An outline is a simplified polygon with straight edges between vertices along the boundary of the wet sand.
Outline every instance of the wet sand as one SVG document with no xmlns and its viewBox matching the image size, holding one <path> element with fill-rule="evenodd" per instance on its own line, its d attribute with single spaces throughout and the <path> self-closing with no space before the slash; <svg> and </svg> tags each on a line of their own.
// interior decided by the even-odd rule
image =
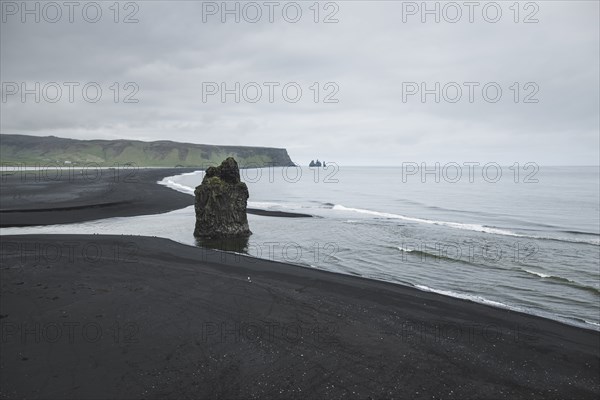
<svg viewBox="0 0 600 400">
<path fill-rule="evenodd" d="M 166 212 L 186 207 L 195 203 L 193 197 L 156 183 L 164 177 L 193 171 L 195 169 L 133 169 L 129 170 L 87 169 L 83 175 L 80 170 L 9 172 L 5 172 L 0 178 L 0 227 L 27 226 L 73 223 L 105 218 L 131 216 Z"/>
<path fill-rule="evenodd" d="M 2 237 L 0 324 L 2 328 L 0 390 L 3 398 L 337 398 L 558 398 L 595 398 L 599 393 L 599 333 L 532 316 L 421 291 L 408 287 L 182 245 L 166 239 L 128 236 L 27 235 Z"/>
<path fill-rule="evenodd" d="M 426 292 L 409 287 L 178 244 L 166 239 L 134 236 L 72 235 L 1 236 L 0 261 L 0 398 L 360 398 L 524 398 L 596 398 L 600 393 L 600 333 L 529 315 Z M 64 223 L 115 216 L 163 212 L 193 204 L 193 197 L 153 183 L 182 170 L 147 170 L 137 187 L 93 182 L 91 186 L 70 184 L 2 185 L 1 223 L 16 224 Z"/>
<path fill-rule="evenodd" d="M 88 169 L 82 174 L 80 170 L 44 171 L 11 171 L 6 168 L 0 176 L 0 227 L 16 227 L 73 223 L 99 219 L 162 213 L 186 207 L 194 204 L 194 197 L 155 183 L 165 177 L 190 172 L 197 170 L 192 168 L 173 168 L 169 169 Z M 298 218 L 299 217 L 313 217 L 307 214 L 257 209 L 249 209 L 247 213 L 265 216 Z"/>
</svg>

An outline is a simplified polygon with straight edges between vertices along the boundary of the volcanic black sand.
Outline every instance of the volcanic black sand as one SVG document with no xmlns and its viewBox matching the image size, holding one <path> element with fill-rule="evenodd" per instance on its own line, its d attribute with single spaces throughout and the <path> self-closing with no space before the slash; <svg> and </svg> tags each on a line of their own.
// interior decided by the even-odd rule
<svg viewBox="0 0 600 400">
<path fill-rule="evenodd" d="M 194 197 L 155 183 L 164 177 L 193 171 L 193 169 L 108 169 L 88 168 L 83 170 L 23 171 L 10 171 L 7 167 L 0 179 L 0 227 L 40 225 L 80 222 L 97 219 L 160 213 L 182 208 L 194 204 Z"/>
<path fill-rule="evenodd" d="M 170 240 L 136 236 L 68 235 L 2 236 L 0 254 L 0 351 L 0 398 L 362 398 L 596 398 L 600 393 L 600 333 L 545 319 L 421 291 L 412 288 L 178 244 Z M 75 198 L 66 185 L 66 192 L 56 194 L 57 202 L 49 192 L 44 207 L 68 204 L 68 198 Z M 144 184 L 149 197 L 160 198 L 163 187 Z M 173 173 L 156 171 L 147 174 L 150 183 Z M 99 218 L 106 214 L 90 212 L 86 215 Z M 150 206 L 139 213 L 160 210 Z M 18 207 L 35 207 L 31 201 Z M 114 198 L 129 201 L 125 194 Z M 137 203 L 154 200 L 137 198 Z M 67 211 L 53 211 L 66 217 Z"/>
<path fill-rule="evenodd" d="M 162 213 L 186 207 L 194 204 L 194 197 L 155 183 L 164 177 L 193 171 L 198 169 L 187 168 L 155 169 L 123 168 L 105 169 L 94 168 L 78 169 L 25 171 L 4 168 L 0 177 L 0 227 L 30 226 L 72 223 L 112 217 L 118 217 Z M 248 209 L 248 213 L 266 216 L 283 217 L 311 217 L 311 215 L 287 212 L 255 209 Z"/>
</svg>

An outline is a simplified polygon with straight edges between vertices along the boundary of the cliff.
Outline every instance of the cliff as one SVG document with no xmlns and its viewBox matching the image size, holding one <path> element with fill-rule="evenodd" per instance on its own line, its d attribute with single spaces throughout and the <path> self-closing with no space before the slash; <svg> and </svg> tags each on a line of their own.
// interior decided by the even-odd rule
<svg viewBox="0 0 600 400">
<path fill-rule="evenodd" d="M 45 165 L 77 166 L 93 163 L 100 166 L 113 166 L 117 164 L 134 164 L 140 167 L 205 167 L 218 164 L 227 157 L 235 157 L 241 167 L 289 166 L 294 165 L 285 149 L 281 148 L 209 145 L 164 141 L 146 142 L 134 140 L 82 140 L 61 138 L 52 136 L 43 137 L 1 134 L 0 139 L 0 161 L 5 164 L 24 163 L 28 166 Z"/>
</svg>

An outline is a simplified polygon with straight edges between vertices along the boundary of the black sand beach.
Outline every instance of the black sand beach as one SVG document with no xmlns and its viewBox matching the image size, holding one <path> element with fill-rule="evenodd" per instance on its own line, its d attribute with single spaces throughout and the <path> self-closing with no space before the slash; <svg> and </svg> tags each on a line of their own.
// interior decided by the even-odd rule
<svg viewBox="0 0 600 400">
<path fill-rule="evenodd" d="M 71 169 L 47 171 L 13 171 L 7 168 L 0 177 L 0 227 L 16 227 L 73 223 L 112 217 L 120 217 L 162 213 L 186 207 L 194 204 L 194 197 L 155 183 L 165 177 L 198 170 L 193 168 L 151 169 L 88 169 L 83 172 Z M 312 217 L 306 214 L 255 209 L 250 208 L 247 213 L 265 216 L 286 217 Z"/>
<path fill-rule="evenodd" d="M 136 236 L 60 235 L 1 236 L 0 269 L 0 321 L 1 327 L 0 398 L 12 398 L 457 398 L 596 398 L 600 393 L 600 333 L 537 317 L 434 294 L 403 286 L 182 245 L 166 239 Z M 103 218 L 120 212 L 145 214 L 192 205 L 193 198 L 153 183 L 174 172 L 156 170 L 148 172 L 138 188 L 119 190 L 111 197 L 93 195 L 108 190 L 102 183 L 89 192 L 71 184 L 56 192 L 42 187 L 29 196 L 15 197 L 18 186 L 2 184 L 2 209 L 64 208 L 75 204 L 90 206 L 75 217 L 79 220 Z M 2 225 L 72 222 L 69 210 L 1 212 Z M 118 206 L 91 207 L 97 202 L 126 201 L 121 212 Z M 30 200 L 46 196 L 44 203 Z"/>
<path fill-rule="evenodd" d="M 164 177 L 194 171 L 194 169 L 173 168 L 167 169 L 88 169 L 82 174 L 80 170 L 44 171 L 7 171 L 1 176 L 0 213 L 0 227 L 43 225 L 71 223 L 107 218 L 160 213 L 182 208 L 193 204 L 193 197 L 156 183 Z"/>
</svg>

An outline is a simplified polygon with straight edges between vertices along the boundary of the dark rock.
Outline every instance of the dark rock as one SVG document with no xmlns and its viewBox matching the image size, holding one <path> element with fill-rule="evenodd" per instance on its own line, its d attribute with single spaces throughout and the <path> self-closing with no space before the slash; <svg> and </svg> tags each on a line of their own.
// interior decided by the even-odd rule
<svg viewBox="0 0 600 400">
<path fill-rule="evenodd" d="M 194 233 L 196 237 L 216 238 L 246 236 L 251 234 L 248 224 L 246 211 L 249 194 L 246 184 L 241 182 L 238 165 L 234 158 L 229 157 L 218 167 L 209 167 L 206 171 L 202 183 L 195 190 L 195 201 L 196 223 Z"/>
</svg>

